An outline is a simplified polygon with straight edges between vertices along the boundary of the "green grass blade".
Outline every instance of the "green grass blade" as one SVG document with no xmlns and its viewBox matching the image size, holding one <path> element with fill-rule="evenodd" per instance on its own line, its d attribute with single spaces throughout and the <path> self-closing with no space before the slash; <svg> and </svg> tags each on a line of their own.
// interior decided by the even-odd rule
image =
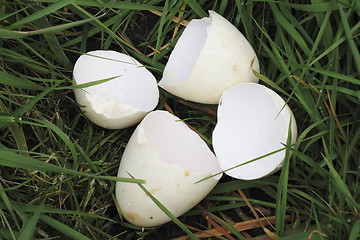
<svg viewBox="0 0 360 240">
<path fill-rule="evenodd" d="M 107 176 L 99 176 L 94 174 L 90 174 L 69 169 L 58 166 L 37 160 L 33 158 L 15 153 L 5 149 L 0 148 L 0 166 L 5 166 L 9 167 L 26 169 L 31 170 L 45 171 L 61 173 L 70 174 L 70 175 L 79 176 L 102 179 L 115 181 L 119 181 L 135 183 L 143 183 L 145 181 L 131 178 L 126 178 Z"/>
<path fill-rule="evenodd" d="M 149 196 L 154 203 L 173 221 L 176 224 L 186 233 L 187 233 L 192 240 L 198 240 L 198 238 L 185 226 L 167 209 L 164 205 L 151 194 L 143 185 L 139 183 L 138 186 L 145 192 L 147 196 Z M 129 173 L 128 173 L 131 178 L 134 179 L 134 177 Z"/>
<path fill-rule="evenodd" d="M 153 61 L 153 59 L 145 56 L 144 55 L 139 53 L 132 48 L 129 44 L 116 34 L 113 32 L 100 21 L 80 6 L 76 4 L 73 4 L 74 8 L 72 8 L 73 10 L 78 12 L 79 14 L 80 15 L 88 18 L 92 18 L 95 20 L 91 22 L 96 28 L 102 29 L 100 30 L 105 32 L 116 41 L 117 41 L 119 45 L 124 47 L 126 46 L 130 49 L 127 49 L 132 56 L 138 60 L 143 61 L 149 64 L 154 67 L 159 71 L 161 71 L 164 67 L 164 65 L 158 62 Z"/>
<path fill-rule="evenodd" d="M 52 13 L 59 9 L 64 7 L 76 0 L 59 0 L 59 1 L 52 4 L 42 9 L 38 10 L 32 14 L 16 22 L 10 26 L 10 27 L 14 28 L 19 27 L 22 25 L 36 20 Z"/>
<path fill-rule="evenodd" d="M 191 8 L 200 18 L 207 17 L 208 15 L 198 3 L 197 1 L 191 0 L 185 0 L 185 1 Z"/>
<path fill-rule="evenodd" d="M 56 90 L 60 90 L 73 89 L 80 89 L 89 87 L 104 83 L 117 78 L 122 76 L 120 74 L 119 76 L 115 76 L 110 78 L 100 80 L 92 81 L 87 83 L 81 84 L 74 84 L 70 86 L 60 87 L 56 88 Z"/>
<path fill-rule="evenodd" d="M 1 99 L 0 100 L 0 112 L 1 113 L 5 113 L 9 114 L 9 116 L 8 120 L 4 122 L 2 119 L 1 118 L 2 117 L 1 114 L 0 115 L 0 122 L 3 122 L 6 124 L 9 124 L 9 129 L 16 142 L 17 148 L 20 150 L 24 151 L 28 151 L 27 143 L 23 129 L 20 124 L 15 123 L 15 118 L 11 116 L 8 110 L 7 110 L 5 105 Z"/>
<path fill-rule="evenodd" d="M 357 46 L 354 41 L 354 38 L 356 37 L 352 36 L 352 35 L 348 21 L 346 16 L 344 12 L 342 4 L 338 3 L 339 10 L 341 18 L 341 22 L 342 22 L 347 40 L 349 45 L 350 51 L 352 53 L 355 64 L 356 67 L 358 72 L 358 76 L 360 76 L 360 54 Z"/>
<path fill-rule="evenodd" d="M 0 197 L 2 200 L 1 202 L 3 202 L 6 210 L 10 212 L 10 215 L 15 221 L 16 228 L 19 230 L 21 229 L 19 222 L 18 222 L 14 211 L 12 202 L 7 195 L 2 186 L 1 181 L 0 184 Z"/>
<path fill-rule="evenodd" d="M 310 59 L 313 61 L 308 65 L 311 66 L 317 62 L 324 57 L 332 54 L 334 50 L 338 49 L 339 45 L 340 45 L 347 40 L 345 36 L 341 36 L 343 37 L 340 37 L 331 42 L 332 43 L 328 45 L 327 49 L 323 50 L 321 54 L 320 54 L 314 59 Z M 360 22 L 350 29 L 351 34 L 354 34 L 360 27 Z M 327 58 L 331 59 L 331 55 Z"/>
<path fill-rule="evenodd" d="M 335 188 L 337 188 L 342 195 L 351 207 L 353 209 L 360 209 L 360 205 L 353 197 L 351 193 L 348 188 L 348 187 L 339 175 L 332 163 L 329 159 L 328 156 L 330 154 L 325 154 L 327 155 L 323 155 L 323 159 L 324 159 L 330 171 L 330 175 L 332 179 L 332 184 L 333 184 Z M 324 139 L 323 139 L 325 150 L 325 152 L 329 153 L 328 152 L 326 148 L 325 141 Z"/>
<path fill-rule="evenodd" d="M 51 217 L 45 215 L 41 215 L 40 218 L 43 222 L 52 227 L 60 232 L 65 236 L 67 236 L 75 240 L 92 240 L 79 232 L 55 219 Z"/>
<path fill-rule="evenodd" d="M 53 71 L 52 72 L 52 80 L 54 81 L 53 77 L 57 76 L 61 79 L 67 79 L 67 76 L 63 73 L 52 63 L 44 56 L 39 52 L 39 49 L 35 49 L 24 41 L 22 39 L 18 38 L 17 41 L 19 44 L 23 46 L 31 52 L 35 56 L 42 60 L 45 64 L 43 64 L 43 68 L 47 70 L 45 72 Z M 26 61 L 28 61 L 27 58 Z M 43 82 L 43 79 L 42 80 Z"/>
<path fill-rule="evenodd" d="M 39 220 L 43 210 L 45 201 L 43 201 L 40 206 L 30 219 L 25 224 L 23 228 L 20 232 L 20 234 L 18 238 L 18 240 L 29 240 L 33 238 L 35 231 L 36 226 Z"/>
<path fill-rule="evenodd" d="M 41 124 L 45 127 L 50 129 L 60 137 L 62 141 L 63 141 L 70 151 L 72 155 L 73 159 L 73 169 L 76 170 L 79 166 L 78 160 L 78 156 L 75 145 L 74 145 L 70 139 L 60 128 L 56 126 L 52 123 L 51 122 L 39 119 L 31 119 Z"/>
<path fill-rule="evenodd" d="M 50 32 L 52 33 L 43 34 L 44 39 L 46 40 L 48 45 L 49 45 L 51 50 L 55 60 L 56 58 L 66 69 L 71 70 L 72 68 L 72 64 L 66 55 L 64 51 L 65 51 L 60 44 L 58 39 L 58 35 L 57 37 L 54 32 Z M 43 29 L 50 28 L 51 24 L 50 23 L 46 17 L 37 20 L 35 24 L 36 24 L 37 28 Z"/>
<path fill-rule="evenodd" d="M 52 91 L 61 83 L 59 82 L 57 83 L 56 83 L 52 86 L 44 89 L 41 93 L 34 97 L 26 103 L 24 104 L 19 108 L 10 114 L 15 118 L 17 118 L 21 116 L 28 110 L 32 108 L 35 104 Z M 5 123 L 0 122 L 0 129 L 4 128 L 7 124 Z"/>
<path fill-rule="evenodd" d="M 136 2 L 120 1 L 103 2 L 95 0 L 75 0 L 74 4 L 77 4 L 81 6 L 88 7 L 94 7 L 103 8 L 105 7 L 122 9 L 141 10 L 156 10 L 161 11 L 163 7 L 159 6 L 154 6 L 158 1 L 152 4 L 148 4 Z M 37 0 L 37 2 L 46 3 L 55 3 L 59 1 L 57 0 Z"/>
<path fill-rule="evenodd" d="M 276 217 L 275 221 L 276 229 L 276 233 L 279 237 L 283 236 L 284 232 L 285 223 L 285 219 L 287 208 L 288 189 L 289 175 L 290 162 L 291 156 L 290 148 L 287 148 L 284 161 L 280 175 L 278 186 L 277 188 L 276 203 L 275 217 Z M 287 141 L 287 146 L 291 146 L 291 141 L 292 137 L 290 128 L 291 126 L 291 120 L 289 123 Z"/>
<path fill-rule="evenodd" d="M 82 216 L 88 218 L 94 218 L 108 221 L 112 222 L 115 220 L 110 219 L 110 218 L 95 214 L 91 213 L 89 213 L 73 210 L 67 210 L 50 207 L 44 206 L 42 209 L 42 213 L 56 214 L 67 215 L 71 215 Z M 11 203 L 13 208 L 16 210 L 20 210 L 19 209 L 23 212 L 35 213 L 35 212 L 39 211 L 39 206 L 34 205 L 30 205 L 22 203 L 16 201 L 12 201 Z M 0 209 L 4 210 L 8 209 L 5 203 L 0 202 Z M 3 190 L 6 191 L 6 189 Z"/>
<path fill-rule="evenodd" d="M 254 162 L 271 155 L 285 150 L 287 148 L 285 147 L 284 147 L 271 152 L 267 154 L 265 154 L 250 160 L 227 169 L 225 169 L 222 171 L 207 177 L 196 182 L 197 183 L 199 183 L 206 180 L 211 178 L 222 174 L 233 169 L 243 166 L 252 162 Z"/>
<path fill-rule="evenodd" d="M 258 78 L 266 84 L 267 84 L 271 87 L 280 92 L 286 96 L 289 96 L 289 94 L 281 88 L 274 82 L 270 79 L 263 75 L 259 73 L 254 70 L 252 70 L 252 71 L 257 78 Z"/>
<path fill-rule="evenodd" d="M 0 208 L 0 216 L 3 222 L 2 224 L 8 229 L 1 229 L 0 227 L 0 234 L 1 234 L 5 237 L 10 240 L 17 240 L 18 232 L 14 231 L 7 218 L 6 219 L 6 214 Z"/>
<path fill-rule="evenodd" d="M 350 233 L 349 240 L 356 240 L 360 238 L 360 220 L 357 220 L 353 225 Z"/>
<path fill-rule="evenodd" d="M 52 33 L 63 31 L 67 29 L 81 25 L 90 22 L 94 20 L 93 18 L 89 18 L 91 19 L 86 19 L 73 22 L 59 25 L 45 28 L 31 31 L 17 31 L 0 28 L 0 39 L 3 38 L 3 39 L 10 38 L 22 38 L 37 35 Z"/>
<path fill-rule="evenodd" d="M 325 36 L 324 37 L 324 33 L 328 27 L 330 23 L 329 21 L 331 14 L 331 12 L 327 12 L 325 15 L 323 20 L 316 38 L 313 45 L 312 46 L 311 51 L 309 57 L 306 62 L 306 63 L 308 66 L 311 60 L 312 62 L 313 56 L 314 58 L 315 53 L 319 47 L 319 45 L 321 41 Z M 317 61 L 313 62 L 314 63 Z"/>
<path fill-rule="evenodd" d="M 5 72 L 0 70 L 0 84 L 5 84 L 5 85 L 14 87 L 19 88 L 33 90 L 41 90 L 44 88 L 28 80 L 16 77 Z"/>
<path fill-rule="evenodd" d="M 161 18 L 160 17 L 159 25 L 157 33 L 157 39 L 155 48 L 157 51 L 155 53 L 154 58 L 156 55 L 158 50 L 159 52 L 161 47 L 162 43 L 161 39 L 163 34 L 164 26 L 168 12 L 169 2 L 170 1 L 166 0 L 164 4 L 164 9 L 163 7 Z"/>
<path fill-rule="evenodd" d="M 338 9 L 337 4 L 335 1 L 331 1 L 329 2 L 325 2 L 313 3 L 309 4 L 303 3 L 299 4 L 286 2 L 278 2 L 279 4 L 293 8 L 299 10 L 307 12 L 326 12 L 333 11 Z"/>
<path fill-rule="evenodd" d="M 22 8 L 7 14 L 4 14 L 1 10 L 0 12 L 1 16 L 0 14 L 0 21 L 2 21 L 12 16 L 15 16 L 26 9 L 28 8 L 26 7 L 24 7 Z"/>
<path fill-rule="evenodd" d="M 303 38 L 300 34 L 294 27 L 285 17 L 279 9 L 275 4 L 276 3 L 269 3 L 270 6 L 277 21 L 292 38 L 293 40 L 297 42 L 300 47 L 305 53 L 307 55 L 311 54 L 310 53 L 310 50 Z"/>
</svg>

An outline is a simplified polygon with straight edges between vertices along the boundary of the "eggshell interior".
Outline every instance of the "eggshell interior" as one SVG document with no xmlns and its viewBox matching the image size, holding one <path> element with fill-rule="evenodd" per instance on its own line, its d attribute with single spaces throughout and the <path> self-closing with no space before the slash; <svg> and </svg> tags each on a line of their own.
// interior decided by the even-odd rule
<svg viewBox="0 0 360 240">
<path fill-rule="evenodd" d="M 219 180 L 221 175 L 207 179 L 199 183 L 196 182 L 221 171 L 215 156 L 200 137 L 176 117 L 165 111 L 156 111 L 148 114 L 135 130 L 128 143 L 120 163 L 118 174 L 119 177 L 129 177 L 129 173 L 136 178 L 143 179 L 147 182 L 143 186 L 169 210 L 177 217 L 186 212 L 193 207 L 207 195 Z M 122 216 L 134 225 L 146 227 L 156 226 L 170 221 L 170 219 L 146 194 L 138 185 L 129 183 L 117 182 L 116 189 L 116 197 L 120 207 Z"/>
<path fill-rule="evenodd" d="M 223 91 L 232 86 L 244 82 L 259 82 L 252 72 L 252 68 L 259 72 L 259 64 L 255 52 L 244 36 L 228 21 L 217 13 L 210 11 L 210 18 L 196 19 L 191 21 L 185 29 L 174 48 L 165 67 L 159 86 L 171 93 L 182 98 L 200 103 L 211 104 L 218 104 Z M 252 59 L 254 64 L 251 66 Z"/>
<path fill-rule="evenodd" d="M 159 93 L 155 77 L 143 66 L 139 62 L 127 55 L 113 51 L 96 50 L 80 56 L 75 65 L 73 74 L 76 84 L 83 84 L 95 81 L 114 78 L 103 83 L 81 89 L 76 89 L 75 94 L 77 101 L 82 106 L 86 116 L 95 123 L 103 127 L 115 129 L 118 128 L 124 128 L 140 122 L 143 117 L 150 111 L 155 108 L 158 102 Z"/>
<path fill-rule="evenodd" d="M 292 112 L 281 97 L 269 88 L 258 84 L 250 83 L 245 83 L 234 86 L 225 91 L 218 107 L 218 122 L 213 132 L 213 144 L 214 150 L 222 169 L 226 170 L 233 167 L 277 150 L 283 148 L 287 141 L 289 128 L 291 131 L 292 143 L 296 142 L 297 132 L 296 122 Z M 248 180 L 260 178 L 268 175 L 278 170 L 282 165 L 285 155 L 285 151 L 281 151 L 251 163 L 236 168 L 225 173 L 235 178 Z"/>
<path fill-rule="evenodd" d="M 202 19 L 195 19 L 190 21 L 183 33 L 177 42 L 171 55 L 166 65 L 163 78 L 159 86 L 165 86 L 178 87 L 187 80 L 194 67 L 194 66 L 200 55 L 202 51 L 209 34 L 211 26 L 211 18 L 204 18 Z"/>
</svg>

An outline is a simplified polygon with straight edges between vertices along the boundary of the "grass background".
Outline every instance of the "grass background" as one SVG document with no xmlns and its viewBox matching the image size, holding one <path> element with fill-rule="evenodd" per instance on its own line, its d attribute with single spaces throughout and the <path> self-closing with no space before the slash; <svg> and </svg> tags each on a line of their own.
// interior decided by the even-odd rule
<svg viewBox="0 0 360 240">
<path fill-rule="evenodd" d="M 360 227 L 360 164 L 360 106 L 360 92 L 359 18 L 360 2 L 355 0 L 328 1 L 324 0 L 299 1 L 187 0 L 144 0 L 140 1 L 76 0 L 12 1 L 0 0 L 0 239 L 169 239 L 184 236 L 183 228 L 192 239 L 200 238 L 199 232 L 206 231 L 216 239 L 243 239 L 252 237 L 256 239 L 359 239 Z M 187 21 L 205 16 L 211 8 L 229 20 L 245 35 L 256 51 L 261 65 L 260 83 L 271 87 L 287 101 L 293 111 L 298 123 L 299 137 L 295 145 L 287 150 L 293 155 L 288 155 L 281 171 L 269 177 L 252 181 L 243 181 L 225 177 L 202 202 L 176 221 L 155 228 L 143 229 L 129 224 L 121 219 L 114 204 L 114 192 L 115 180 L 133 180 L 115 178 L 122 153 L 134 127 L 123 130 L 107 130 L 96 126 L 85 118 L 74 100 L 72 81 L 72 67 L 81 53 L 98 49 L 110 49 L 128 53 L 149 67 L 159 80 L 168 57 Z M 215 107 L 187 102 L 161 91 L 163 96 L 157 109 L 171 109 L 178 117 L 185 119 L 211 143 L 211 133 L 216 123 Z M 259 221 L 265 216 L 269 221 Z"/>
</svg>

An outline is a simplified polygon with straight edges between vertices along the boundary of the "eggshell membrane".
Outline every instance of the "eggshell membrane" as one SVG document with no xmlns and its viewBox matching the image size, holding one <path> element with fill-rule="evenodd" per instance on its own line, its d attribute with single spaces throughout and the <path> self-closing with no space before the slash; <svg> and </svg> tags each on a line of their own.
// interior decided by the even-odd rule
<svg viewBox="0 0 360 240">
<path fill-rule="evenodd" d="M 207 195 L 220 179 L 221 175 L 207 179 L 201 182 L 197 183 L 196 182 L 221 171 L 215 156 L 209 149 L 203 140 L 176 117 L 165 111 L 156 111 L 148 114 L 135 130 L 128 143 L 120 163 L 118 174 L 119 177 L 129 177 L 129 173 L 136 178 L 145 180 L 147 182 L 143 186 L 173 214 L 177 217 L 186 212 L 193 207 Z M 130 183 L 117 182 L 116 187 L 116 197 L 120 207 L 122 216 L 131 223 L 138 226 L 147 227 L 156 226 L 170 221 L 170 219 L 146 194 L 138 185 Z"/>
<path fill-rule="evenodd" d="M 253 83 L 243 83 L 230 88 L 224 92 L 220 103 L 218 107 L 218 122 L 213 132 L 213 146 L 220 165 L 224 171 L 253 159 L 260 157 L 282 148 L 287 143 L 288 131 L 290 128 L 292 138 L 290 143 L 295 143 L 297 136 L 297 128 L 295 119 L 291 110 L 281 97 L 276 93 L 267 87 Z M 271 174 L 281 168 L 285 157 L 285 150 L 279 152 L 225 172 L 228 175 L 240 179 L 248 180 L 260 178 Z"/>
<path fill-rule="evenodd" d="M 83 84 L 104 79 L 115 78 L 106 82 L 81 89 L 75 89 L 75 95 L 77 102 L 81 105 L 85 115 L 94 123 L 104 128 L 115 129 L 128 127 L 141 121 L 149 111 L 155 108 L 158 102 L 159 94 L 155 77 L 144 67 L 136 60 L 125 54 L 112 51 L 96 50 L 83 55 L 76 61 L 73 74 L 76 84 Z"/>
<path fill-rule="evenodd" d="M 245 82 L 259 82 L 252 72 L 252 68 L 259 72 L 259 62 L 253 49 L 242 33 L 227 20 L 215 12 L 209 10 L 210 18 L 196 19 L 189 22 L 174 48 L 165 67 L 159 86 L 171 93 L 182 98 L 196 102 L 208 104 L 218 104 L 223 91 L 234 85 Z M 252 59 L 254 61 L 251 67 Z"/>
</svg>

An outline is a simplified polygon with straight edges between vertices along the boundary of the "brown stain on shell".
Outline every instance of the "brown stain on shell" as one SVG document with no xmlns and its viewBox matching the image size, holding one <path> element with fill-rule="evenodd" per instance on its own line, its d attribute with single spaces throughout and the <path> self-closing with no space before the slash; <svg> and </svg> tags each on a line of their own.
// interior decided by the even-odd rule
<svg viewBox="0 0 360 240">
<path fill-rule="evenodd" d="M 159 187 L 161 188 L 153 188 L 149 190 L 150 194 L 153 195 L 157 192 L 162 190 L 164 188 Z M 147 197 L 149 196 L 147 195 L 146 195 Z"/>
<path fill-rule="evenodd" d="M 188 170 L 187 169 L 184 173 L 184 177 L 185 175 L 186 177 L 191 175 L 191 172 Z"/>
<path fill-rule="evenodd" d="M 153 189 L 149 189 L 151 190 L 149 191 L 152 195 L 157 192 L 162 190 L 162 188 L 151 188 Z"/>
<path fill-rule="evenodd" d="M 232 70 L 233 68 L 233 72 L 236 72 L 234 73 L 238 72 L 239 68 L 237 65 L 233 65 Z"/>
<path fill-rule="evenodd" d="M 139 214 L 132 212 L 125 212 L 124 215 L 124 217 L 131 221 L 135 221 L 139 218 Z"/>
</svg>

